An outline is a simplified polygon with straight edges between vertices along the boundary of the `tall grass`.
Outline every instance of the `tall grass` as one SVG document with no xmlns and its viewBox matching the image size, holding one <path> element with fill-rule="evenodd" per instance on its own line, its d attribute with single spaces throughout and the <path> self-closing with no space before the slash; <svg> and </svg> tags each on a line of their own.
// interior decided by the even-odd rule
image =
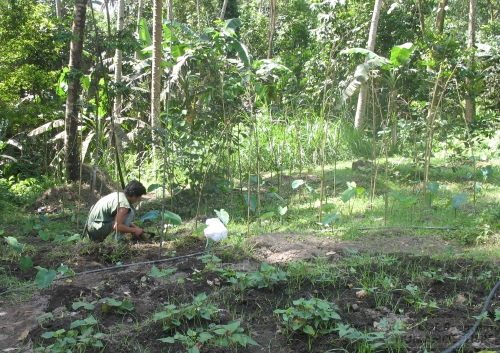
<svg viewBox="0 0 500 353">
<path fill-rule="evenodd" d="M 347 160 L 356 156 L 369 156 L 370 146 L 361 132 L 357 132 L 350 123 L 339 118 L 332 117 L 328 124 L 328 129 L 324 130 L 325 118 L 308 112 L 300 112 L 300 115 L 282 117 L 278 119 L 264 112 L 256 116 L 254 129 L 255 133 L 251 139 L 249 132 L 245 134 L 246 138 L 240 139 L 241 165 L 231 167 L 246 170 L 253 170 L 255 163 L 259 160 L 261 170 L 267 172 L 283 171 L 294 172 L 306 171 L 323 163 L 331 165 L 340 160 Z M 255 145 L 259 146 L 258 155 L 255 154 Z M 322 161 L 323 152 L 326 158 Z"/>
</svg>

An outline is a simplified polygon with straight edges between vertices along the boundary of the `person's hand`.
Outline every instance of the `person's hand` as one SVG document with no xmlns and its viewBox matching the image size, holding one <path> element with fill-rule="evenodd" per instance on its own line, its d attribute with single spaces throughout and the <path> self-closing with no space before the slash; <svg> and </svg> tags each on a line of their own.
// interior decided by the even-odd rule
<svg viewBox="0 0 500 353">
<path fill-rule="evenodd" d="M 134 227 L 133 229 L 133 233 L 136 237 L 140 237 L 144 232 L 144 230 L 143 229 L 138 227 Z"/>
</svg>

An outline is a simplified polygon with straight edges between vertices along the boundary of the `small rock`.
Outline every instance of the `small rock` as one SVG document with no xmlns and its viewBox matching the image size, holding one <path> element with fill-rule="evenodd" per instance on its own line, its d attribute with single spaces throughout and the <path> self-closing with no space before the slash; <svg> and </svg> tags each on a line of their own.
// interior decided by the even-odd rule
<svg viewBox="0 0 500 353">
<path fill-rule="evenodd" d="M 367 296 L 368 294 L 368 292 L 367 291 L 363 289 L 364 290 L 357 291 L 356 293 L 356 297 L 359 298 L 363 298 Z"/>
<path fill-rule="evenodd" d="M 460 294 L 456 296 L 455 303 L 458 304 L 462 304 L 467 301 L 467 299 L 464 295 Z"/>
</svg>

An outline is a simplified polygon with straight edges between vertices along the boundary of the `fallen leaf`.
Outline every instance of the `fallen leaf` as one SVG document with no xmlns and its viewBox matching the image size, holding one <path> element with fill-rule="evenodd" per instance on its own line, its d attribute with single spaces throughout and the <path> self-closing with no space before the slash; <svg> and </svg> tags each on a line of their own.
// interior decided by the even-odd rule
<svg viewBox="0 0 500 353">
<path fill-rule="evenodd" d="M 17 339 L 18 341 L 22 341 L 26 339 L 29 334 L 29 330 L 24 330 L 21 334 Z"/>
<path fill-rule="evenodd" d="M 467 301 L 467 299 L 464 295 L 460 294 L 458 295 L 457 296 L 455 302 L 457 304 L 461 304 Z"/>
</svg>

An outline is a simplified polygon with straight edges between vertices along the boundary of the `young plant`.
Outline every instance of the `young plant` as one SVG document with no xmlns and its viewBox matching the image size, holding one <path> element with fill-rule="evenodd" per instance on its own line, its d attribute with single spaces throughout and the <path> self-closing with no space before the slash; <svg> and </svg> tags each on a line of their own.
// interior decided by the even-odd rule
<svg viewBox="0 0 500 353">
<path fill-rule="evenodd" d="M 90 302 L 90 303 L 82 301 L 74 302 L 72 306 L 73 310 L 77 310 L 81 308 L 88 310 L 94 310 L 97 304 L 101 304 L 100 309 L 103 312 L 108 312 L 113 311 L 119 314 L 123 315 L 131 312 L 135 309 L 133 305 L 128 299 L 122 300 L 118 300 L 111 298 L 102 298 L 95 301 Z"/>
<path fill-rule="evenodd" d="M 54 331 L 47 331 L 40 336 L 45 339 L 52 339 L 53 343 L 46 346 L 41 346 L 34 349 L 34 353 L 56 353 L 79 352 L 85 352 L 89 350 L 101 352 L 104 350 L 104 345 L 102 340 L 105 336 L 105 334 L 98 331 L 98 321 L 91 315 L 86 318 L 86 319 L 73 321 L 70 325 L 69 330 L 61 329 Z"/>
<path fill-rule="evenodd" d="M 275 266 L 262 262 L 259 271 L 249 272 L 250 273 L 236 271 L 229 269 L 220 269 L 217 271 L 222 278 L 236 286 L 241 292 L 249 288 L 274 288 L 279 282 L 286 281 L 286 272 Z"/>
<path fill-rule="evenodd" d="M 153 265 L 149 274 L 150 277 L 155 278 L 163 278 L 172 276 L 176 271 L 178 269 L 174 267 L 175 268 L 160 269 L 157 267 Z"/>
<path fill-rule="evenodd" d="M 26 247 L 25 244 L 18 242 L 17 238 L 10 236 L 4 238 L 6 242 L 9 246 L 11 250 L 9 258 L 15 259 L 19 259 L 19 265 L 21 270 L 27 270 L 33 268 L 33 262 L 31 257 L 26 255 L 22 254 Z M 0 236 L 2 236 L 4 232 L 0 229 Z"/>
<path fill-rule="evenodd" d="M 74 276 L 75 272 L 67 266 L 62 263 L 56 270 L 52 269 L 47 269 L 43 267 L 39 266 L 34 266 L 38 271 L 35 280 L 35 284 L 41 289 L 45 288 L 51 285 L 56 278 L 58 274 L 61 276 Z"/>
<path fill-rule="evenodd" d="M 188 323 L 192 323 L 199 324 L 204 321 L 211 321 L 217 317 L 219 310 L 217 307 L 209 303 L 207 293 L 201 293 L 195 297 L 191 303 L 178 305 L 172 304 L 168 304 L 164 306 L 164 310 L 159 311 L 154 314 L 153 319 L 155 321 L 161 321 L 163 325 L 163 329 L 167 331 Z"/>
<path fill-rule="evenodd" d="M 369 332 L 362 332 L 347 324 L 338 324 L 335 330 L 341 339 L 345 339 L 349 341 L 349 345 L 354 345 L 356 352 L 368 353 L 381 351 L 381 350 L 389 352 L 406 352 L 405 345 L 402 339 L 402 335 L 406 332 L 405 325 L 400 319 L 391 324 L 387 319 L 382 319 L 377 326 L 381 331 Z"/>
<path fill-rule="evenodd" d="M 345 203 L 349 203 L 349 211 L 351 215 L 352 213 L 353 206 L 351 200 L 351 199 L 356 196 L 360 196 L 366 192 L 365 188 L 357 186 L 356 182 L 347 182 L 347 189 L 342 192 L 341 196 L 341 200 Z"/>
<path fill-rule="evenodd" d="M 173 344 L 177 341 L 181 343 L 186 349 L 186 353 L 199 353 L 201 348 L 206 346 L 219 347 L 225 347 L 232 348 L 235 352 L 239 346 L 244 347 L 248 345 L 257 345 L 259 344 L 246 334 L 241 326 L 239 321 L 235 321 L 228 324 L 217 324 L 211 323 L 207 328 L 199 327 L 187 330 L 186 334 L 176 332 L 174 336 L 167 337 L 159 339 L 161 342 Z"/>
<path fill-rule="evenodd" d="M 306 334 L 308 341 L 308 348 L 312 349 L 312 340 L 317 337 L 334 331 L 336 326 L 335 321 L 340 320 L 340 316 L 337 312 L 338 308 L 336 304 L 317 298 L 307 299 L 301 298 L 293 301 L 293 306 L 286 309 L 277 309 L 272 312 L 280 318 L 285 331 L 288 335 L 292 335 L 296 333 L 301 333 Z"/>
</svg>

